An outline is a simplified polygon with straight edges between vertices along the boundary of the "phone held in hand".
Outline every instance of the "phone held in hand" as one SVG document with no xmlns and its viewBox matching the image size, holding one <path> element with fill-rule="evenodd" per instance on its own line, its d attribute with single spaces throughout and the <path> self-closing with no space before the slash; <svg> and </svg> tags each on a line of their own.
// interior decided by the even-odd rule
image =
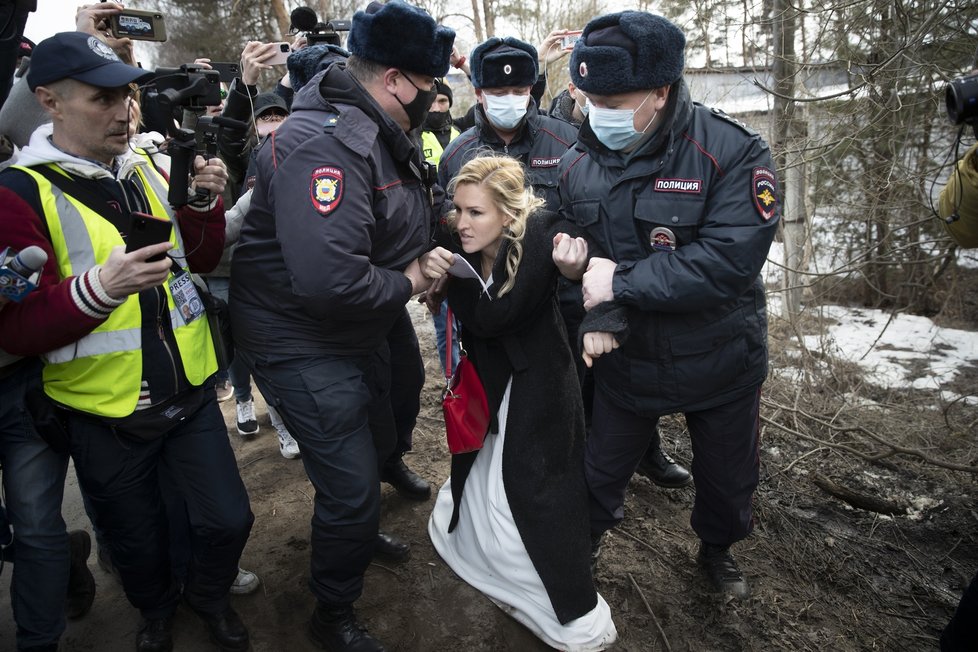
<svg viewBox="0 0 978 652">
<path fill-rule="evenodd" d="M 568 33 L 561 37 L 560 41 L 562 50 L 572 50 L 582 34 L 582 30 L 568 32 Z"/>
<path fill-rule="evenodd" d="M 140 40 L 160 42 L 165 42 L 167 38 L 163 14 L 158 11 L 147 11 L 127 9 L 122 12 L 111 16 L 109 22 L 111 34 L 116 38 L 129 38 L 135 40 Z"/>
<path fill-rule="evenodd" d="M 278 42 L 273 45 L 275 45 L 274 54 L 264 61 L 263 63 L 270 65 L 282 65 L 286 64 L 288 57 L 291 53 L 291 45 L 287 42 Z"/>
<path fill-rule="evenodd" d="M 131 217 L 129 230 L 126 239 L 126 252 L 129 253 L 154 244 L 169 241 L 172 230 L 172 223 L 168 220 L 161 219 L 145 213 L 133 212 Z M 147 259 L 147 262 L 156 262 L 164 259 L 166 253 L 162 253 Z"/>
<path fill-rule="evenodd" d="M 220 81 L 226 84 L 230 84 L 235 78 L 240 77 L 240 64 L 237 62 L 210 62 L 211 69 L 218 71 Z"/>
</svg>

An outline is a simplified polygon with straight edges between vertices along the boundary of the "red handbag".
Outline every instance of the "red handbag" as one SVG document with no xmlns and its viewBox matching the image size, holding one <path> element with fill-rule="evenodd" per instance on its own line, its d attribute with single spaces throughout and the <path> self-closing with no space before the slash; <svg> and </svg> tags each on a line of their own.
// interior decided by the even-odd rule
<svg viewBox="0 0 978 652">
<path fill-rule="evenodd" d="M 443 411 L 446 429 L 447 442 L 451 454 L 465 453 L 481 449 L 489 426 L 489 410 L 485 391 L 476 370 L 463 351 L 458 364 L 452 374 L 452 329 L 454 318 L 449 308 L 446 317 L 446 376 L 447 386 L 443 395 Z"/>
</svg>

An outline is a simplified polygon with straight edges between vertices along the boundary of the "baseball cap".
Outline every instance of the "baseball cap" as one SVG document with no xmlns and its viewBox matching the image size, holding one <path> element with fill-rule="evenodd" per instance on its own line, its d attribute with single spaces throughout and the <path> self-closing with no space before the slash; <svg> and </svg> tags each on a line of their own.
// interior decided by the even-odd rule
<svg viewBox="0 0 978 652">
<path fill-rule="evenodd" d="M 62 32 L 43 40 L 33 49 L 30 69 L 27 75 L 28 86 L 33 91 L 39 86 L 69 78 L 102 88 L 117 88 L 133 82 L 149 79 L 154 73 L 123 63 L 111 48 L 99 39 L 84 32 Z"/>
<path fill-rule="evenodd" d="M 256 95 L 253 100 L 253 114 L 256 119 L 261 115 L 274 109 L 278 109 L 287 116 L 290 112 L 284 99 L 276 93 L 272 92 L 264 92 Z"/>
</svg>

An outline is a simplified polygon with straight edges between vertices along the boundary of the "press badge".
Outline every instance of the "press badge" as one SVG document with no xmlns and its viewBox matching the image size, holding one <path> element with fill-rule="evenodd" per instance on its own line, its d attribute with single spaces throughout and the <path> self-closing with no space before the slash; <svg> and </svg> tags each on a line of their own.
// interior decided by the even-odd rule
<svg viewBox="0 0 978 652">
<path fill-rule="evenodd" d="M 193 281 L 187 272 L 181 272 L 180 274 L 172 277 L 168 283 L 171 295 L 183 325 L 189 324 L 204 315 L 204 307 Z"/>
</svg>

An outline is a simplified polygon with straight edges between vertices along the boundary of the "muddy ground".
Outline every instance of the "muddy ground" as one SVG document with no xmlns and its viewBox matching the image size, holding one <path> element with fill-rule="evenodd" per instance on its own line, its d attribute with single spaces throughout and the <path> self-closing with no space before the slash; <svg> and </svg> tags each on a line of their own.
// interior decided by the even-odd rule
<svg viewBox="0 0 978 652">
<path fill-rule="evenodd" d="M 694 563 L 697 541 L 688 524 L 694 489 L 662 490 L 637 476 L 630 485 L 624 523 L 609 536 L 596 576 L 597 587 L 610 604 L 619 633 L 618 650 L 935 650 L 938 633 L 953 611 L 963 587 L 978 568 L 978 514 L 973 502 L 975 474 L 947 467 L 976 464 L 975 411 L 963 401 L 944 406 L 925 397 L 860 386 L 854 370 L 811 357 L 808 383 L 782 380 L 777 369 L 788 361 L 787 333 L 772 322 L 773 372 L 765 390 L 761 451 L 762 479 L 755 498 L 756 532 L 735 551 L 752 586 L 752 598 L 740 603 L 726 603 L 712 594 Z M 372 564 L 367 574 L 365 592 L 358 605 L 363 622 L 392 650 L 425 652 L 549 650 L 441 563 L 429 542 L 425 529 L 432 502 L 406 501 L 384 485 L 382 528 L 406 537 L 413 546 L 411 559 L 404 564 Z M 254 652 L 301 652 L 315 649 L 305 636 L 305 625 L 314 604 L 307 587 L 312 489 L 299 462 L 283 459 L 262 405 L 260 434 L 244 440 L 234 430 L 233 400 L 222 404 L 231 439 L 257 520 L 241 564 L 262 576 L 260 591 L 232 601 L 250 627 Z M 68 625 L 62 650 L 111 652 L 132 650 L 139 619 L 113 580 L 96 565 L 93 557 L 89 562 L 99 586 L 92 613 Z M 427 382 L 409 465 L 438 486 L 447 479 L 449 468 L 439 408 L 441 374 L 429 320 L 418 310 L 415 319 L 426 356 Z M 820 475 L 861 495 L 885 501 L 903 512 L 891 516 L 852 507 L 820 489 L 813 480 Z M 175 623 L 176 650 L 214 650 L 197 618 L 182 607 Z M 664 445 L 680 461 L 689 464 L 690 448 L 681 417 L 664 420 Z M 14 650 L 6 571 L 0 579 L 0 650 Z M 69 527 L 90 529 L 72 477 L 67 490 L 65 514 Z M 874 434 L 901 447 L 900 453 L 872 438 Z M 872 402 L 856 399 L 855 386 Z"/>
</svg>

